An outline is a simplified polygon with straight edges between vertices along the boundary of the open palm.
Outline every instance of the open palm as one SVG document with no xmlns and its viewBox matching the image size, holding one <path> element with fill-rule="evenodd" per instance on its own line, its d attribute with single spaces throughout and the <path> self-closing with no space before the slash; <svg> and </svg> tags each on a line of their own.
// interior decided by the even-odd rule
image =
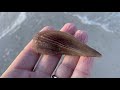
<svg viewBox="0 0 120 90">
<path fill-rule="evenodd" d="M 32 39 L 28 44 L 21 52 L 16 58 L 13 62 L 8 68 L 2 75 L 1 78 L 50 78 L 53 73 L 53 71 L 55 75 L 60 78 L 85 78 L 89 77 L 90 73 L 91 65 L 92 67 L 93 58 L 87 57 L 80 56 L 82 57 L 77 56 L 73 56 L 65 55 L 62 62 L 59 65 L 56 70 L 56 67 L 58 64 L 61 58 L 61 55 L 42 55 L 38 54 L 31 48 L 33 44 L 33 43 Z M 72 23 L 68 23 L 63 26 L 63 27 L 60 31 L 66 32 L 71 34 L 80 41 L 84 43 L 86 43 L 88 38 L 86 32 L 80 31 L 82 30 L 77 30 L 77 28 Z M 42 31 L 47 30 L 54 30 L 54 28 L 49 26 L 47 26 L 43 28 Z M 33 70 L 36 64 L 37 62 L 37 66 L 33 72 Z M 39 57 L 42 56 L 41 58 Z M 39 63 L 38 61 L 39 59 Z"/>
</svg>

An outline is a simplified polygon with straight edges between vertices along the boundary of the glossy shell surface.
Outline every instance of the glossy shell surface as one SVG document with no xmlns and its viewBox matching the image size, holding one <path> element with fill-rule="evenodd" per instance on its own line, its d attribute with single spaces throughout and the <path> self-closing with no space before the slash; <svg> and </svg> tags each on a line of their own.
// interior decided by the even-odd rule
<svg viewBox="0 0 120 90">
<path fill-rule="evenodd" d="M 99 52 L 85 44 L 82 43 L 75 38 L 75 37 L 68 33 L 59 31 L 51 30 L 47 31 L 42 31 L 36 34 L 33 38 L 34 45 L 33 46 L 33 50 L 34 48 L 37 53 L 46 54 L 52 55 L 57 54 L 57 55 L 60 54 L 68 55 L 81 56 L 97 57 L 101 56 L 101 54 Z"/>
</svg>

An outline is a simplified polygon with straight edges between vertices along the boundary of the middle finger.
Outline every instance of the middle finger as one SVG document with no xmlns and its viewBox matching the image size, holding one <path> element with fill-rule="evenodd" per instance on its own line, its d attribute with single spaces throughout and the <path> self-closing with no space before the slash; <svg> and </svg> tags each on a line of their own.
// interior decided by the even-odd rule
<svg viewBox="0 0 120 90">
<path fill-rule="evenodd" d="M 39 62 L 37 69 L 36 67 L 36 72 L 42 72 L 48 75 L 48 77 L 51 76 L 51 75 L 56 67 L 61 57 L 61 55 L 57 56 L 59 55 L 43 55 L 43 57 L 41 59 L 40 64 Z M 76 27 L 72 24 L 65 24 L 61 30 L 59 31 L 67 32 L 71 34 L 74 34 L 76 31 Z"/>
<path fill-rule="evenodd" d="M 74 56 L 66 55 L 63 60 L 61 64 L 56 71 L 56 76 L 60 78 L 66 78 L 71 77 L 72 73 L 73 73 L 74 69 L 75 68 L 80 57 L 81 56 Z M 76 30 L 75 36 L 74 34 L 75 38 L 76 38 L 80 41 L 84 43 L 87 41 L 87 34 L 85 32 L 78 30 L 77 32 Z"/>
</svg>

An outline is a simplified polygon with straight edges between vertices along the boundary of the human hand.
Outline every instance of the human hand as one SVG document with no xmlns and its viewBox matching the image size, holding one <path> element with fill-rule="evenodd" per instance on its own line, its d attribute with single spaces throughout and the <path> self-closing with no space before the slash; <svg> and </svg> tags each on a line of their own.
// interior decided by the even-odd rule
<svg viewBox="0 0 120 90">
<path fill-rule="evenodd" d="M 62 55 L 42 55 L 42 57 L 40 58 L 40 54 L 38 54 L 32 49 L 33 41 L 31 40 L 28 44 L 21 52 L 16 58 L 13 62 L 8 68 L 2 75 L 1 78 L 50 78 L 54 71 L 55 70 L 55 75 L 59 78 L 86 78 L 90 76 L 90 71 L 92 66 L 93 60 L 94 59 L 90 57 L 76 56 L 65 55 L 62 62 L 60 64 L 57 68 L 58 69 L 55 69 L 56 67 L 60 60 L 61 56 Z M 69 23 L 68 23 L 63 26 L 63 27 L 60 31 L 66 32 L 71 34 L 80 41 L 84 43 L 86 43 L 88 38 L 87 33 L 77 29 L 73 24 Z M 47 30 L 54 30 L 54 28 L 49 26 L 47 26 L 43 28 L 42 31 Z M 38 61 L 37 67 L 33 72 L 34 67 Z M 39 58 L 41 59 L 40 60 L 39 62 L 38 62 Z"/>
</svg>

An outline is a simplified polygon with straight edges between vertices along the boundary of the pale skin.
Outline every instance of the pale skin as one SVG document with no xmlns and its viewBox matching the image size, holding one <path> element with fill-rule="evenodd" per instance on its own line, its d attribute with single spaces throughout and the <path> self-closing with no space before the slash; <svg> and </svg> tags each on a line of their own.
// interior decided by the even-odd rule
<svg viewBox="0 0 120 90">
<path fill-rule="evenodd" d="M 76 56 L 65 55 L 65 58 L 64 56 L 63 60 L 56 70 L 55 69 L 60 60 L 61 56 L 62 55 L 42 55 L 42 57 L 35 70 L 34 72 L 33 69 L 35 66 L 41 55 L 42 54 L 37 54 L 32 48 L 33 42 L 32 39 L 20 53 L 8 68 L 2 75 L 1 78 L 50 78 L 53 73 L 54 69 L 55 71 L 55 75 L 59 78 L 86 78 L 90 77 L 90 71 L 92 67 L 93 62 L 93 58 L 90 57 Z M 81 30 L 78 30 L 75 25 L 71 23 L 67 23 L 62 27 L 60 31 L 69 33 L 71 34 L 80 41 L 84 43 L 87 43 L 88 38 L 87 33 Z M 47 30 L 55 30 L 54 28 L 50 26 L 47 26 L 43 28 L 42 31 Z"/>
</svg>

